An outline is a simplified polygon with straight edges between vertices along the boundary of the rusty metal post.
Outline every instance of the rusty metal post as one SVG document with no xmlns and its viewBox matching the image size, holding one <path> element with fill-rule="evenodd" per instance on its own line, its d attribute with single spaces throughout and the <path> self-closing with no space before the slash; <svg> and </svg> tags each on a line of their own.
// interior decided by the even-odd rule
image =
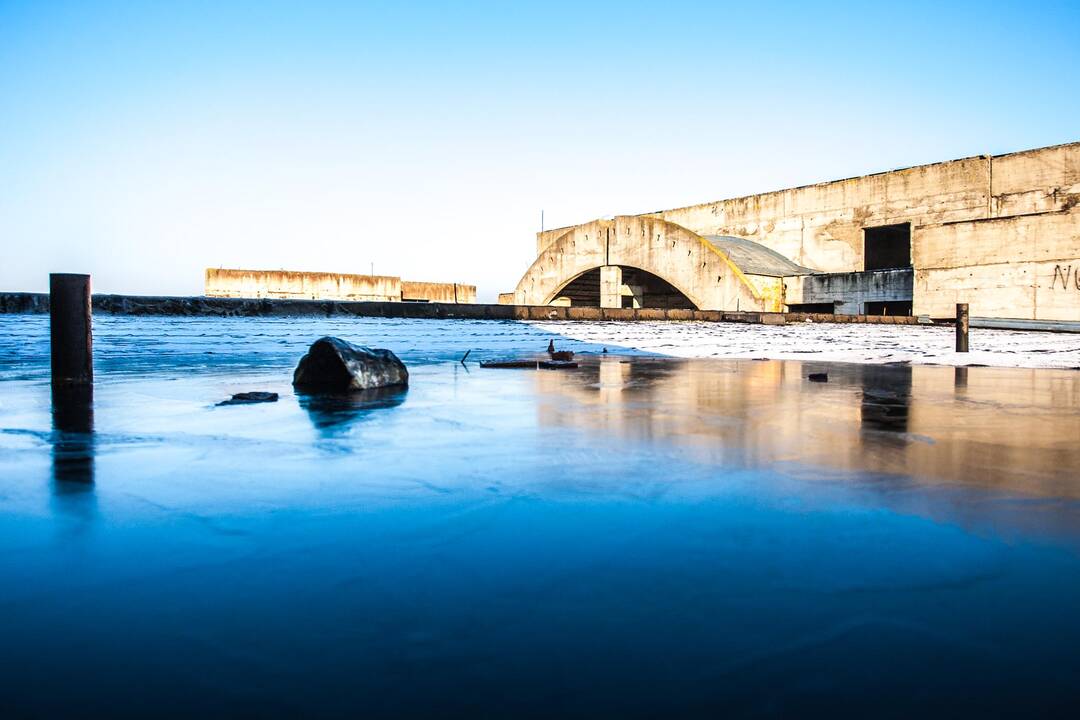
<svg viewBox="0 0 1080 720">
<path fill-rule="evenodd" d="M 83 385 L 91 386 L 93 382 L 91 310 L 91 287 L 89 275 L 75 274 L 50 274 L 50 328 L 52 384 L 55 389 Z"/>
<path fill-rule="evenodd" d="M 958 303 L 956 306 L 956 352 L 969 352 L 969 307 L 967 303 Z"/>
</svg>

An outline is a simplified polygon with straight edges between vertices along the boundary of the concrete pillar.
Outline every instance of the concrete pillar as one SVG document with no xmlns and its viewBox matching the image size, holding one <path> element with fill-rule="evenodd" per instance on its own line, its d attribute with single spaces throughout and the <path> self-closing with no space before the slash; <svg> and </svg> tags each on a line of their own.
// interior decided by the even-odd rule
<svg viewBox="0 0 1080 720">
<path fill-rule="evenodd" d="M 620 266 L 602 266 L 600 269 L 600 306 L 603 308 L 622 308 L 622 271 Z"/>
</svg>

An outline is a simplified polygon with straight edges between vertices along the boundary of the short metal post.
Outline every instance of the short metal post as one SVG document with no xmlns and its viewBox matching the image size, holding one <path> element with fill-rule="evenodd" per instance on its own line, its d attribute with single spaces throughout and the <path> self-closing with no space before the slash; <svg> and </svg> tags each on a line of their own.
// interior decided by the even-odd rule
<svg viewBox="0 0 1080 720">
<path fill-rule="evenodd" d="M 956 306 L 956 352 L 969 352 L 969 307 L 967 303 L 958 303 Z"/>
<path fill-rule="evenodd" d="M 93 384 L 91 306 L 91 284 L 89 275 L 75 274 L 50 274 L 50 328 L 52 384 L 54 388 Z"/>
</svg>

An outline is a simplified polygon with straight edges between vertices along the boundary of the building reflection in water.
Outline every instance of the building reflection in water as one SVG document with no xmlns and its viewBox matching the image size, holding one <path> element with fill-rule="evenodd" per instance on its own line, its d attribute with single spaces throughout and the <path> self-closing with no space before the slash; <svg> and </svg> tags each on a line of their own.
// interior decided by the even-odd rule
<svg viewBox="0 0 1080 720">
<path fill-rule="evenodd" d="M 1069 463 L 1080 437 L 1080 371 L 978 367 L 830 365 L 795 361 L 628 359 L 615 357 L 586 358 L 578 372 L 537 371 L 534 377 L 540 391 L 539 422 L 543 425 L 609 435 L 621 442 L 640 442 L 657 436 L 684 446 L 708 462 L 736 465 L 795 463 L 860 473 L 905 475 L 919 481 L 978 485 L 1021 494 L 1080 497 L 1080 476 Z M 807 374 L 828 371 L 827 383 L 808 383 Z"/>
<path fill-rule="evenodd" d="M 860 427 L 863 432 L 880 432 L 889 433 L 888 439 L 907 439 L 912 387 L 912 368 L 908 365 L 900 366 L 865 366 L 859 368 L 858 384 L 861 388 L 860 417 Z"/>
</svg>

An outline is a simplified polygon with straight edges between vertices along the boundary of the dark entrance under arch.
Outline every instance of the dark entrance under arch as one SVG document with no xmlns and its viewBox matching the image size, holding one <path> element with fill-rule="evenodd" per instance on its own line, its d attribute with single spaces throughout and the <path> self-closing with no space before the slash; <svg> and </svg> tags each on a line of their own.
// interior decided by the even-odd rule
<svg viewBox="0 0 1080 720">
<path fill-rule="evenodd" d="M 630 291 L 621 297 L 622 307 L 629 308 L 638 307 L 672 309 L 696 309 L 695 305 L 680 291 L 661 277 L 637 268 L 622 266 L 622 285 Z M 556 298 L 568 298 L 571 306 L 599 307 L 601 291 L 601 268 L 594 268 L 577 277 L 557 293 Z"/>
</svg>

